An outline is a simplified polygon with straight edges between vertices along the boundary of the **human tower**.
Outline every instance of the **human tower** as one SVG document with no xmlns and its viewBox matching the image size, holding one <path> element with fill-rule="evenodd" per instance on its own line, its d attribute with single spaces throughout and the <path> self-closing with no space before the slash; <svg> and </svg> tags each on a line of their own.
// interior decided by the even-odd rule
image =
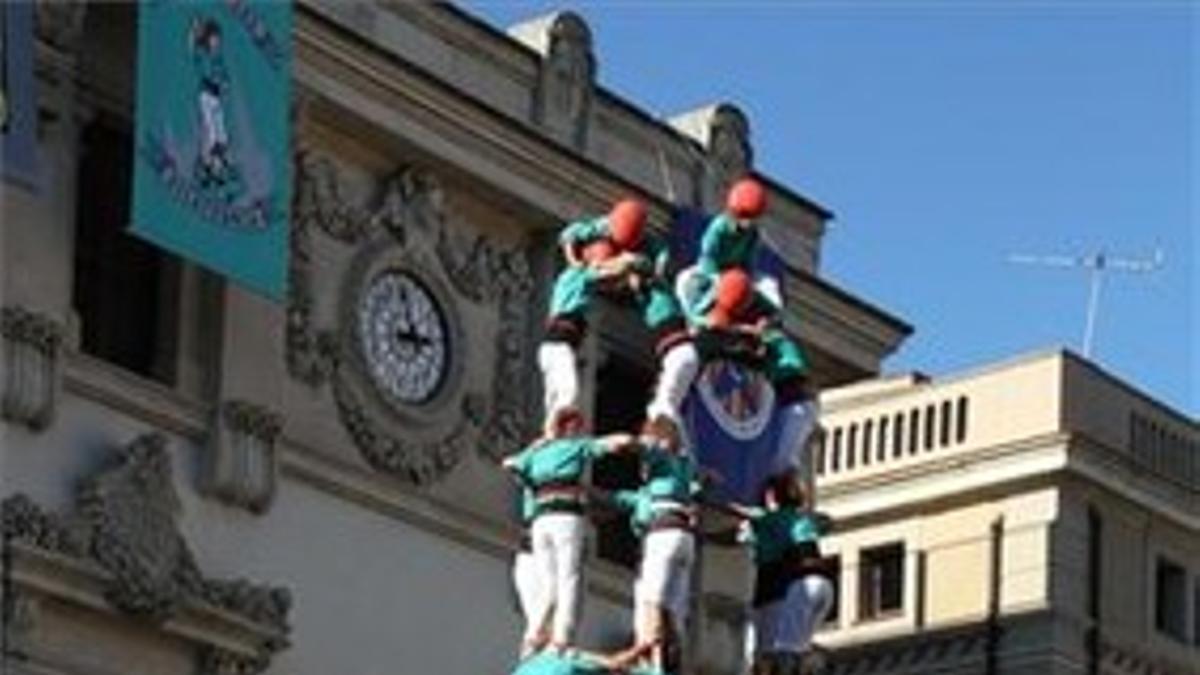
<svg viewBox="0 0 1200 675">
<path fill-rule="evenodd" d="M 817 545 L 827 521 L 816 514 L 799 475 L 807 440 L 815 425 L 816 409 L 809 383 L 807 362 L 800 346 L 782 331 L 779 283 L 767 277 L 756 279 L 752 267 L 760 237 L 756 221 L 767 209 L 767 192 L 760 182 L 746 177 L 730 187 L 723 210 L 707 223 L 696 261 L 672 280 L 667 244 L 648 230 L 645 204 L 635 199 L 620 199 L 607 214 L 567 225 L 558 238 L 566 264 L 555 280 L 538 361 L 544 384 L 545 421 L 539 437 L 502 463 L 522 486 L 522 516 L 528 532 L 514 561 L 514 580 L 526 622 L 515 675 L 617 673 L 668 675 L 679 671 L 691 576 L 702 509 L 717 509 L 740 520 L 736 540 L 750 546 L 757 571 L 751 609 L 754 675 L 793 675 L 829 607 L 834 592 Z M 757 504 L 720 503 L 707 495 L 707 487 L 722 478 L 698 466 L 680 408 L 703 363 L 719 359 L 734 360 L 761 371 L 771 383 L 783 416 L 782 429 Z M 585 336 L 592 311 L 600 296 L 635 307 L 652 336 L 660 371 L 640 430 L 593 437 L 579 405 L 578 348 Z M 629 524 L 641 542 L 641 561 L 634 589 L 633 644 L 617 653 L 584 652 L 575 642 L 583 595 L 581 572 L 588 515 L 599 502 L 629 513 Z M 605 493 L 587 486 L 588 465 L 598 457 L 627 452 L 639 457 L 641 483 L 636 490 Z"/>
</svg>

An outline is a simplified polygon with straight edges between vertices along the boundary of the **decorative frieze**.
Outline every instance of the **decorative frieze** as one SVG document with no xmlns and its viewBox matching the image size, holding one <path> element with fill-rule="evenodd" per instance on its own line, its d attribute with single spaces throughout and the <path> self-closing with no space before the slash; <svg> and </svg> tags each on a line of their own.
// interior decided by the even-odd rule
<svg viewBox="0 0 1200 675">
<path fill-rule="evenodd" d="M 363 207 L 348 202 L 335 164 L 312 151 L 297 154 L 297 198 L 293 231 L 292 280 L 288 307 L 287 359 L 291 376 L 315 387 L 330 383 L 339 418 L 351 439 L 369 465 L 415 486 L 428 485 L 446 475 L 471 448 L 493 457 L 521 444 L 529 431 L 530 387 L 524 386 L 532 348 L 528 336 L 533 278 L 523 248 L 498 246 L 491 238 L 447 221 L 444 192 L 437 175 L 423 168 L 405 167 L 380 182 L 376 198 Z M 363 314 L 363 292 L 382 276 L 399 274 L 414 278 L 444 318 L 450 366 L 436 392 L 427 402 L 396 401 L 379 392 L 378 355 L 361 350 L 363 321 L 388 321 L 386 313 Z M 340 278 L 327 280 L 314 274 L 317 234 L 354 250 Z M 462 373 L 472 356 L 472 340 L 495 341 L 497 354 L 491 366 L 492 380 L 479 390 Z M 496 330 L 481 334 L 479 323 L 464 324 L 465 302 L 497 312 Z M 340 311 L 332 317 L 317 317 L 316 300 L 319 294 L 340 296 Z M 321 326 L 320 318 L 337 320 L 341 325 Z"/>
<path fill-rule="evenodd" d="M 45 429 L 54 419 L 59 384 L 60 356 L 64 332 L 61 324 L 47 316 L 18 306 L 0 308 L 0 356 L 4 357 L 0 395 L 0 414 L 6 420 L 23 425 L 33 430 Z"/>
<path fill-rule="evenodd" d="M 182 506 L 174 488 L 171 461 L 163 435 L 153 433 L 140 436 L 120 451 L 119 461 L 84 481 L 79 491 L 75 511 L 62 515 L 45 512 L 27 496 L 15 493 L 0 504 L 5 546 L 19 546 L 73 560 L 80 571 L 102 578 L 105 599 L 118 611 L 160 625 L 170 620 L 181 620 L 186 612 L 217 610 L 235 615 L 248 632 L 243 637 L 251 643 L 249 660 L 265 665 L 276 651 L 286 647 L 292 594 L 285 588 L 264 586 L 241 580 L 209 579 L 202 574 L 188 545 L 180 533 L 177 521 Z"/>
<path fill-rule="evenodd" d="M 277 487 L 278 462 L 275 444 L 283 424 L 280 414 L 260 405 L 240 400 L 227 400 L 220 405 L 217 414 L 216 427 L 208 453 L 205 490 L 227 503 L 243 507 L 258 513 L 265 511 L 273 500 Z"/>
<path fill-rule="evenodd" d="M 43 43 L 62 52 L 72 53 L 77 50 L 83 29 L 87 3 L 81 0 L 37 0 L 35 14 L 36 35 Z"/>
</svg>

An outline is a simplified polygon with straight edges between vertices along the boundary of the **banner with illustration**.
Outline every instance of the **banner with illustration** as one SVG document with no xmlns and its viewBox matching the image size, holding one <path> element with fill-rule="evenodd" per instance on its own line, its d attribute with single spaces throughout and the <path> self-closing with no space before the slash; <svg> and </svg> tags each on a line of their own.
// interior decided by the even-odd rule
<svg viewBox="0 0 1200 675">
<path fill-rule="evenodd" d="M 132 230 L 138 235 L 269 297 L 281 300 L 285 290 L 291 163 L 289 119 L 291 64 L 291 4 L 280 0 L 152 0 L 139 4 L 139 20 L 134 193 Z"/>
<path fill-rule="evenodd" d="M 28 187 L 36 187 L 38 171 L 37 156 L 37 110 L 34 71 L 33 28 L 33 2 L 0 2 L 0 165 L 5 180 L 22 184 Z"/>
<path fill-rule="evenodd" d="M 684 403 L 684 422 L 699 463 L 720 474 L 722 480 L 713 487 L 715 499 L 757 504 L 760 490 L 770 471 L 783 423 L 783 415 L 775 404 L 774 388 L 762 373 L 733 361 L 719 360 L 705 364 Z M 682 209 L 674 215 L 671 233 L 671 258 L 685 268 L 695 262 L 699 249 L 699 243 L 709 219 L 707 214 Z M 786 263 L 765 244 L 760 244 L 754 265 L 755 276 L 770 276 L 782 283 L 786 270 Z"/>
</svg>

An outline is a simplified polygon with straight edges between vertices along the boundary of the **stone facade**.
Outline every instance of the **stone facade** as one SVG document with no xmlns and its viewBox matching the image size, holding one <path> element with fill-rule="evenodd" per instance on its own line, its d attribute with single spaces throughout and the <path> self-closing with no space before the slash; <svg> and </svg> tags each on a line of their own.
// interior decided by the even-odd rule
<svg viewBox="0 0 1200 675">
<path fill-rule="evenodd" d="M 1155 673 L 1185 675 L 1200 672 L 1200 481 L 1200 426 L 1071 354 L 1048 352 L 937 380 L 903 375 L 825 391 L 822 396 L 824 437 L 817 459 L 819 501 L 840 526 L 824 548 L 842 564 L 839 616 L 818 638 L 830 650 L 834 673 Z M 872 574 L 871 552 L 895 543 L 903 546 L 896 606 L 875 614 L 870 597 L 881 581 Z"/>
<path fill-rule="evenodd" d="M 40 1 L 36 11 L 40 181 L 36 186 L 5 184 L 0 225 L 0 498 L 4 498 L 4 667 L 11 673 L 463 673 L 502 672 L 514 655 L 520 623 L 509 596 L 508 564 L 516 539 L 511 486 L 495 462 L 530 437 L 540 398 L 532 358 L 555 257 L 552 235 L 563 220 L 602 210 L 617 195 L 636 192 L 650 202 L 654 226 L 665 227 L 669 201 L 708 206 L 731 177 L 753 170 L 749 119 L 728 102 L 662 123 L 596 83 L 597 55 L 585 20 L 561 13 L 502 32 L 447 4 L 301 1 L 295 9 L 294 185 L 288 298 L 273 304 L 172 256 L 133 247 L 127 235 L 88 231 L 98 212 L 118 220 L 125 193 L 109 189 L 128 176 L 127 140 L 132 121 L 136 6 Z M 790 264 L 788 325 L 810 348 L 822 383 L 845 383 L 870 375 L 910 331 L 908 325 L 819 278 L 819 250 L 830 212 L 761 174 L 773 191 L 766 238 Z M 403 402 L 377 385 L 363 340 L 363 313 L 373 284 L 390 273 L 414 278 L 444 316 L 450 348 L 447 372 L 429 400 Z M 691 659 L 696 672 L 732 672 L 739 660 L 742 613 L 719 584 L 746 565 L 717 552 L 705 561 Z M 631 570 L 593 556 L 583 640 L 600 648 L 627 640 Z M 142 265 L 129 288 L 147 306 L 130 310 L 132 298 L 93 299 L 112 253 Z M 619 312 L 585 349 L 591 374 L 620 346 L 628 317 Z M 126 331 L 151 337 L 127 354 Z M 633 360 L 648 375 L 648 354 Z"/>
</svg>

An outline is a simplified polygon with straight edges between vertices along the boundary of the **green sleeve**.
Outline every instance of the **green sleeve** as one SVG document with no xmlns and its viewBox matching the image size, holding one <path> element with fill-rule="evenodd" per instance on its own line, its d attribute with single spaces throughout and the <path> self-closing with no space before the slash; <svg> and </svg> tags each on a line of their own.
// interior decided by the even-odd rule
<svg viewBox="0 0 1200 675">
<path fill-rule="evenodd" d="M 513 472 L 524 481 L 528 482 L 531 468 L 532 458 L 537 449 L 537 445 L 528 446 L 517 455 L 512 465 Z"/>
<path fill-rule="evenodd" d="M 650 276 L 661 278 L 666 278 L 669 264 L 669 248 L 660 237 L 648 236 L 642 252 L 645 257 L 645 270 L 639 269 L 638 271 Z"/>
<path fill-rule="evenodd" d="M 607 234 L 607 219 L 603 217 L 595 218 L 577 221 L 570 224 L 560 233 L 559 240 L 560 245 L 577 244 L 585 244 L 603 237 Z"/>
<path fill-rule="evenodd" d="M 622 490 L 612 493 L 611 498 L 613 503 L 619 510 L 632 512 L 636 510 L 638 502 L 638 492 L 629 490 Z"/>
<path fill-rule="evenodd" d="M 764 317 L 774 319 L 779 313 L 779 308 L 764 295 L 755 290 L 752 296 L 752 301 L 747 313 L 751 318 L 756 319 Z"/>
<path fill-rule="evenodd" d="M 701 239 L 698 263 L 700 270 L 709 274 L 716 274 L 721 270 L 717 257 L 724 244 L 724 240 L 727 239 L 730 227 L 730 221 L 724 213 L 712 218 Z"/>
<path fill-rule="evenodd" d="M 597 438 L 590 438 L 583 442 L 582 449 L 585 457 L 593 459 L 601 457 L 609 453 L 607 446 Z"/>
</svg>

